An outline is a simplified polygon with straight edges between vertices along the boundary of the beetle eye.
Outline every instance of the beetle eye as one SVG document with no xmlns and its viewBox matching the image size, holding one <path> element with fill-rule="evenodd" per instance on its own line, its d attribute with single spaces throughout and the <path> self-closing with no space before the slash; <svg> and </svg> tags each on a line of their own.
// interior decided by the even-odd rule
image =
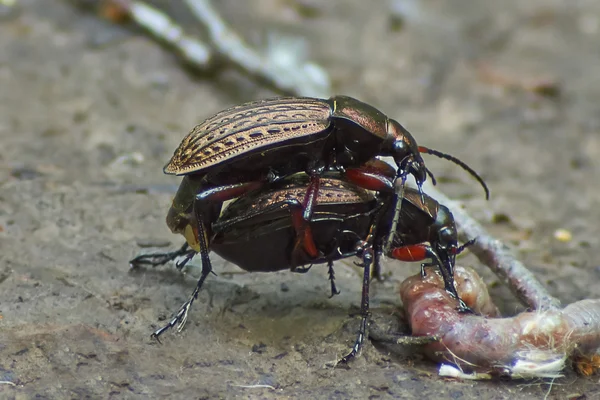
<svg viewBox="0 0 600 400">
<path fill-rule="evenodd" d="M 448 245 L 455 245 L 456 240 L 455 237 L 456 236 L 454 230 L 448 227 L 445 227 L 439 231 L 439 238 L 440 242 L 447 246 Z"/>
<path fill-rule="evenodd" d="M 394 159 L 397 161 L 405 158 L 409 151 L 409 147 L 405 141 L 401 140 L 395 140 L 393 144 Z"/>
</svg>

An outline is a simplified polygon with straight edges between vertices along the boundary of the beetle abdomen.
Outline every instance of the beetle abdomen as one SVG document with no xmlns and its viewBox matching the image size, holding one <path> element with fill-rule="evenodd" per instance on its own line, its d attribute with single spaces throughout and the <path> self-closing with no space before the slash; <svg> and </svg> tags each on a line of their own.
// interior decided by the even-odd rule
<svg viewBox="0 0 600 400">
<path fill-rule="evenodd" d="M 243 104 L 218 113 L 197 126 L 185 137 L 164 169 L 164 173 L 181 175 L 200 171 L 241 155 L 258 152 L 262 148 L 267 148 L 279 143 L 301 139 L 327 130 L 330 124 L 331 108 L 325 101 L 311 98 L 277 98 Z M 318 135 L 315 140 L 321 139 Z"/>
</svg>

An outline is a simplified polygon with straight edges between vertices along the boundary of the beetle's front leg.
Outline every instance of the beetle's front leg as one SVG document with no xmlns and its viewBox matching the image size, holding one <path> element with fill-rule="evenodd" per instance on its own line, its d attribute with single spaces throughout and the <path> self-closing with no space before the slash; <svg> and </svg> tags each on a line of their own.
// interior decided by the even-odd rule
<svg viewBox="0 0 600 400">
<path fill-rule="evenodd" d="M 221 186 L 207 189 L 196 195 L 193 205 L 193 212 L 197 226 L 197 233 L 194 238 L 187 238 L 188 240 L 195 239 L 199 248 L 199 253 L 201 257 L 202 268 L 201 275 L 192 294 L 175 315 L 167 324 L 154 332 L 152 336 L 158 340 L 159 336 L 167 330 L 178 325 L 178 332 L 184 327 L 192 304 L 196 300 L 205 280 L 212 271 L 212 266 L 209 255 L 210 247 L 210 226 L 213 218 L 218 218 L 211 211 L 215 204 L 219 205 L 218 210 L 223 202 L 240 196 L 252 190 L 262 187 L 264 183 L 260 181 L 248 182 Z"/>
<path fill-rule="evenodd" d="M 371 268 L 371 264 L 373 261 L 373 250 L 371 246 L 368 246 L 363 252 L 362 256 L 364 272 L 363 273 L 362 291 L 361 300 L 361 316 L 362 316 L 356 340 L 350 352 L 339 361 L 336 365 L 346 364 L 355 357 L 360 352 L 368 333 L 368 322 L 370 314 L 369 309 L 369 289 Z"/>
<path fill-rule="evenodd" d="M 394 189 L 393 182 L 395 178 L 396 172 L 389 164 L 377 159 L 373 159 L 359 167 L 351 168 L 347 168 L 343 173 L 346 179 L 355 184 L 365 189 L 385 193 L 393 193 Z"/>
</svg>

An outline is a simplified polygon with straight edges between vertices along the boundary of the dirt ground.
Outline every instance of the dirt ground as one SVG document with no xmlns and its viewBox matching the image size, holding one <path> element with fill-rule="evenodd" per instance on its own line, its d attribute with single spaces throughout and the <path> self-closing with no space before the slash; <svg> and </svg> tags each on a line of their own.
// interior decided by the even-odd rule
<svg viewBox="0 0 600 400">
<path fill-rule="evenodd" d="M 554 382 L 464 382 L 438 378 L 436 367 L 413 351 L 381 348 L 368 343 L 361 357 L 346 370 L 329 368 L 353 343 L 360 297 L 360 270 L 342 263 L 335 269 L 342 294 L 329 301 L 326 270 L 318 267 L 303 275 L 288 273 L 248 274 L 215 258 L 217 276 L 210 276 L 183 332 L 166 334 L 161 345 L 150 339 L 150 333 L 176 310 L 195 286 L 195 279 L 170 267 L 129 271 L 128 260 L 148 247 L 177 248 L 183 240 L 172 235 L 163 221 L 179 178 L 162 175 L 162 168 L 188 129 L 226 106 L 274 94 L 229 67 L 207 76 L 190 72 L 170 51 L 135 29 L 117 27 L 57 0 L 22 0 L 15 14 L 0 14 L 0 379 L 1 398 L 264 398 L 449 398 L 510 399 L 600 397 L 598 376 L 583 378 L 570 373 Z M 426 159 L 445 193 L 459 200 L 496 236 L 511 247 L 563 303 L 599 296 L 600 280 L 598 224 L 600 217 L 600 53 L 598 49 L 600 2 L 587 0 L 570 3 L 549 0 L 517 1 L 403 1 L 409 15 L 401 24 L 389 15 L 388 2 L 287 0 L 229 1 L 214 2 L 227 20 L 252 43 L 261 44 L 269 30 L 307 37 L 310 53 L 332 76 L 335 91 L 368 101 L 406 125 L 422 144 L 456 155 L 481 173 L 492 190 L 492 199 L 486 203 L 477 184 L 458 168 L 438 159 Z M 393 321 L 400 306 L 397 283 L 418 271 L 418 265 L 388 262 L 389 280 L 372 285 L 372 304 L 378 314 Z M 486 279 L 500 308 L 509 315 L 521 310 L 511 293 L 469 254 L 459 262 L 476 267 Z M 553 237 L 557 228 L 570 230 L 573 239 L 563 243 Z M 171 2 L 173 15 L 184 15 L 179 2 Z"/>
</svg>

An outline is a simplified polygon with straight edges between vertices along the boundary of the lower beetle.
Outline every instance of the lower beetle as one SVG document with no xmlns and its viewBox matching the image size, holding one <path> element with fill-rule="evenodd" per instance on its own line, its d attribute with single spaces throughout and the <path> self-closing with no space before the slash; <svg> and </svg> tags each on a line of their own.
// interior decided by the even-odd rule
<svg viewBox="0 0 600 400">
<path fill-rule="evenodd" d="M 352 351 L 342 359 L 344 363 L 356 355 L 362 345 L 366 332 L 369 301 L 370 265 L 374 262 L 375 270 L 379 271 L 387 222 L 388 204 L 382 198 L 352 184 L 336 178 L 324 178 L 312 218 L 307 228 L 312 236 L 318 256 L 314 256 L 306 251 L 295 251 L 298 231 L 297 226 L 302 220 L 302 199 L 310 179 L 307 175 L 298 175 L 271 185 L 267 189 L 250 193 L 231 203 L 213 225 L 210 248 L 222 257 L 236 264 L 244 270 L 255 272 L 267 272 L 289 269 L 298 272 L 305 272 L 307 268 L 299 268 L 307 264 L 328 263 L 333 294 L 337 293 L 333 279 L 333 261 L 357 255 L 362 257 L 365 270 L 363 280 L 363 292 L 361 306 L 362 319 L 358 337 Z M 404 261 L 419 261 L 430 258 L 442 273 L 448 292 L 458 298 L 453 282 L 454 257 L 465 247 L 458 247 L 456 230 L 452 216 L 448 209 L 426 195 L 424 204 L 420 192 L 408 188 L 404 195 L 397 235 L 391 251 L 386 255 Z M 200 287 L 197 287 L 190 298 L 170 322 L 153 334 L 156 338 L 169 328 L 176 325 L 183 326 L 192 303 L 197 297 Z M 366 174 L 379 169 L 369 165 L 360 171 Z M 187 243 L 181 251 L 192 255 L 194 250 L 186 250 Z M 195 223 L 189 219 L 186 224 L 192 229 Z M 372 174 L 384 182 L 383 174 Z M 461 300 L 459 309 L 468 310 Z M 207 277 L 203 269 L 202 282 Z"/>
<path fill-rule="evenodd" d="M 303 212 L 301 221 L 296 225 L 298 242 L 293 251 L 312 251 L 312 257 L 317 257 L 313 240 L 307 232 L 307 224 L 318 201 L 321 174 L 330 170 L 342 171 L 360 165 L 376 156 L 391 156 L 399 168 L 393 179 L 400 179 L 395 196 L 388 198 L 394 211 L 389 217 L 392 223 L 386 244 L 390 244 L 400 214 L 402 191 L 406 177 L 410 174 L 414 176 L 422 196 L 422 185 L 428 173 L 433 178 L 424 163 L 420 153 L 428 153 L 451 160 L 470 172 L 483 186 L 488 197 L 489 193 L 485 183 L 470 167 L 453 157 L 418 145 L 410 133 L 399 123 L 368 104 L 347 96 L 336 96 L 326 100 L 302 97 L 278 98 L 247 103 L 219 112 L 194 128 L 183 140 L 164 169 L 165 174 L 185 175 L 167 218 L 167 223 L 174 232 L 182 232 L 192 248 L 200 253 L 205 277 L 212 269 L 209 254 L 210 227 L 205 221 L 214 221 L 220 210 L 223 202 L 295 173 L 304 172 L 311 176 L 301 203 Z M 134 265 L 158 260 L 150 256 L 132 260 Z M 195 225 L 186 224 L 190 220 L 195 220 Z M 167 254 L 162 260 L 170 259 Z"/>
</svg>

